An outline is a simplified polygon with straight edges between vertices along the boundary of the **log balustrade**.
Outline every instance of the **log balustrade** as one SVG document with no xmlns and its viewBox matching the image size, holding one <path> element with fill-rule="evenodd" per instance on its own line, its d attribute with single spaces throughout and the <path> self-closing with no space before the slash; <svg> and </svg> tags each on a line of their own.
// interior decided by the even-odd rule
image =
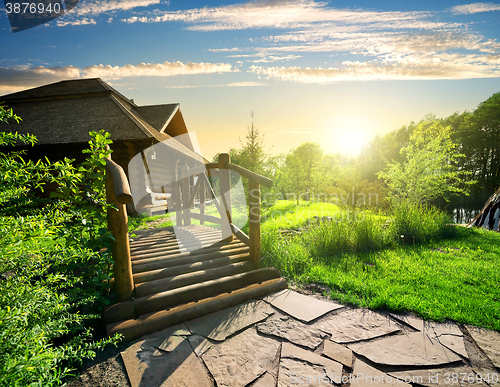
<svg viewBox="0 0 500 387">
<path fill-rule="evenodd" d="M 207 222 L 220 224 L 224 240 L 230 241 L 237 238 L 250 248 L 250 259 L 256 268 L 260 267 L 261 244 L 260 223 L 261 200 L 260 186 L 271 187 L 273 181 L 230 162 L 230 155 L 224 153 L 219 155 L 218 163 L 209 163 L 192 168 L 183 165 L 178 168 L 178 178 L 174 186 L 173 194 L 176 217 L 176 225 L 190 226 L 193 219 L 199 220 L 202 225 Z M 107 201 L 117 207 L 108 209 L 108 227 L 115 239 L 113 248 L 114 270 L 114 284 L 119 303 L 134 298 L 134 287 L 128 231 L 128 219 L 126 209 L 126 204 L 130 203 L 132 198 L 128 181 L 123 169 L 109 157 L 106 161 L 106 189 Z M 248 206 L 249 236 L 233 224 L 231 209 L 231 188 L 230 171 L 234 171 L 249 180 Z M 211 192 L 212 199 L 221 217 L 205 214 L 206 192 Z M 218 176 L 219 182 L 220 202 L 214 194 L 208 176 Z M 196 213 L 191 211 L 198 196 L 200 213 Z M 196 175 L 196 184 L 192 184 Z"/>
</svg>

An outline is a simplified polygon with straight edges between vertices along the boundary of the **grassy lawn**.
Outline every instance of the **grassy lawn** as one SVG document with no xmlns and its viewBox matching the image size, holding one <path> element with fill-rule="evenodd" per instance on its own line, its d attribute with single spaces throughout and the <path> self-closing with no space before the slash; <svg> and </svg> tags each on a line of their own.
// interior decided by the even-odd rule
<svg viewBox="0 0 500 387">
<path fill-rule="evenodd" d="M 446 219 L 438 217 L 435 213 L 415 215 L 399 214 L 389 227 L 385 227 L 385 217 L 369 213 L 362 222 L 337 222 L 312 228 L 298 237 L 281 237 L 276 231 L 285 221 L 276 217 L 263 224 L 263 254 L 265 264 L 278 267 L 283 275 L 300 284 L 315 283 L 324 284 L 330 288 L 330 297 L 345 303 L 376 309 L 388 309 L 394 311 L 412 311 L 424 318 L 437 320 L 450 319 L 459 322 L 500 330 L 500 233 L 446 225 Z M 306 204 L 294 212 L 306 213 L 310 206 Z M 276 207 L 283 208 L 286 203 L 278 203 Z M 416 243 L 411 235 L 417 235 Z M 292 224 L 292 229 L 299 224 Z M 419 226 L 419 221 L 425 224 Z"/>
</svg>

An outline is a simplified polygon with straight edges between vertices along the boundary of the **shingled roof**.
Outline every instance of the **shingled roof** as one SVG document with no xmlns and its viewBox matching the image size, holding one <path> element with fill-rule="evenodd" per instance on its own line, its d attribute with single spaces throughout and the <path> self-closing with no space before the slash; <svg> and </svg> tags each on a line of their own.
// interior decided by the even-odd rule
<svg viewBox="0 0 500 387">
<path fill-rule="evenodd" d="M 0 125 L 0 131 L 14 131 L 36 135 L 38 139 L 37 145 L 54 144 L 83 143 L 90 140 L 89 132 L 103 129 L 110 133 L 112 141 L 148 139 L 162 141 L 177 135 L 187 132 L 178 104 L 167 104 L 147 106 L 139 106 L 97 77 L 92 79 L 68 80 L 2 96 L 0 98 L 9 108 L 13 108 L 14 112 L 24 120 L 20 124 Z M 172 128 L 173 133 L 169 133 L 168 127 L 170 122 L 175 122 L 176 127 Z"/>
</svg>

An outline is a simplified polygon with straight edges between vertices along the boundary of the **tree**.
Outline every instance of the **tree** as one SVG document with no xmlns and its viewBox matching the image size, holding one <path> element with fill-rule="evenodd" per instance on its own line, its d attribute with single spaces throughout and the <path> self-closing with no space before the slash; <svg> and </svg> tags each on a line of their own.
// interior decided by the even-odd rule
<svg viewBox="0 0 500 387">
<path fill-rule="evenodd" d="M 464 186 L 465 171 L 458 169 L 456 162 L 463 155 L 456 152 L 456 144 L 451 141 L 451 127 L 443 125 L 441 121 L 432 116 L 428 116 L 419 123 L 411 135 L 408 145 L 400 149 L 404 161 L 389 163 L 386 171 L 381 172 L 377 175 L 386 182 L 390 191 L 390 198 L 393 203 L 405 202 L 411 204 L 427 203 L 434 199 L 441 198 L 448 200 L 451 195 L 455 194 L 466 193 Z"/>
<path fill-rule="evenodd" d="M 293 150 L 287 155 L 285 165 L 287 180 L 288 191 L 294 194 L 299 205 L 301 195 L 305 194 L 306 200 L 310 199 L 311 191 L 319 186 L 320 178 L 319 172 L 322 161 L 323 150 L 319 144 L 310 142 L 302 143 L 298 148 Z"/>
</svg>

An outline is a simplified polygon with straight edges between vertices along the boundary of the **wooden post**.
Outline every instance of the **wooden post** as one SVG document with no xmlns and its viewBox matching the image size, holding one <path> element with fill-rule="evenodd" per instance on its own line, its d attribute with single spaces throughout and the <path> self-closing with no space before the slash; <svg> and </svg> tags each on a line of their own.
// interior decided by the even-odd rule
<svg viewBox="0 0 500 387">
<path fill-rule="evenodd" d="M 222 219 L 222 235 L 224 239 L 229 241 L 233 240 L 233 235 L 232 230 L 230 224 L 232 223 L 231 208 L 230 173 L 229 169 L 227 169 L 226 164 L 230 163 L 230 155 L 226 153 L 221 153 L 218 160 L 219 162 L 219 191 L 224 210 L 225 210 L 227 218 L 227 225 Z"/>
<path fill-rule="evenodd" d="M 129 300 L 133 297 L 134 283 L 132 273 L 128 232 L 128 218 L 125 204 L 119 203 L 116 198 L 114 192 L 114 183 L 110 173 L 106 172 L 106 192 L 107 202 L 116 206 L 118 211 L 109 207 L 107 211 L 108 221 L 108 227 L 115 239 L 113 247 L 113 255 L 114 263 L 113 267 L 116 293 L 117 293 L 118 302 Z"/>
<path fill-rule="evenodd" d="M 173 191 L 174 201 L 176 216 L 176 226 L 182 226 L 182 213 L 181 194 L 180 190 L 181 188 L 181 184 L 179 180 L 178 180 L 174 182 L 173 187 Z"/>
<path fill-rule="evenodd" d="M 190 208 L 189 204 L 190 194 L 190 179 L 188 175 L 188 167 L 183 165 L 180 169 L 181 175 L 182 197 L 183 218 L 185 226 L 191 225 Z"/>
<path fill-rule="evenodd" d="M 199 198 L 200 202 L 200 214 L 204 216 L 205 210 L 205 202 L 206 198 L 205 191 L 206 187 L 205 186 L 205 179 L 203 178 L 203 174 L 197 175 L 200 182 L 199 192 L 200 192 Z M 204 220 L 200 220 L 200 224 L 204 226 Z"/>
<path fill-rule="evenodd" d="M 261 213 L 260 209 L 261 203 L 260 184 L 249 178 L 249 228 L 250 250 L 250 258 L 256 268 L 260 268 L 261 242 L 261 233 L 260 229 Z"/>
</svg>

